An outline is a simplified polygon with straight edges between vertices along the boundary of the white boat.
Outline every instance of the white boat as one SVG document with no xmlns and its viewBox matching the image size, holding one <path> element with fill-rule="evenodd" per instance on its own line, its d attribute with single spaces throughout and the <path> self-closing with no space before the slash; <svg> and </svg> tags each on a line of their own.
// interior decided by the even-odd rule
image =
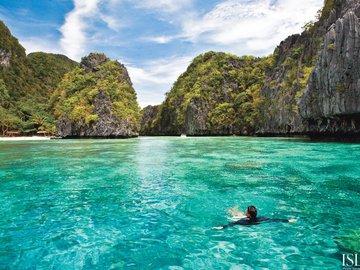
<svg viewBox="0 0 360 270">
<path fill-rule="evenodd" d="M 181 134 L 181 136 L 179 137 L 185 138 L 188 136 L 185 134 Z"/>
</svg>

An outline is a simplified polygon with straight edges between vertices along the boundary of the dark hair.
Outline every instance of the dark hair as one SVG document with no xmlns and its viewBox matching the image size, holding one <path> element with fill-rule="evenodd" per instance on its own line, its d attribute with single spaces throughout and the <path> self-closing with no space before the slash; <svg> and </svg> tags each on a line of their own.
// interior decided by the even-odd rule
<svg viewBox="0 0 360 270">
<path fill-rule="evenodd" d="M 257 215 L 257 211 L 256 207 L 251 205 L 252 206 L 248 206 L 247 210 L 249 214 L 251 219 L 255 219 Z"/>
</svg>

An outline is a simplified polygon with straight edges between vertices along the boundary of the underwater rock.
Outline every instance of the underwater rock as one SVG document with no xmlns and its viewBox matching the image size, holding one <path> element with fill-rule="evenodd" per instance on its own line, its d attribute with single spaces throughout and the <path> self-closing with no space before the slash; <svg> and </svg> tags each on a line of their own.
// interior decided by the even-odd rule
<svg viewBox="0 0 360 270">
<path fill-rule="evenodd" d="M 335 241 L 341 251 L 342 250 L 348 252 L 356 253 L 360 253 L 360 228 L 352 230 L 346 230 L 343 235 L 337 236 L 335 237 Z"/>
<path fill-rule="evenodd" d="M 263 166 L 261 164 L 254 162 L 250 161 L 246 161 L 244 162 L 240 162 L 226 163 L 225 166 L 226 168 L 236 170 L 261 170 Z"/>
</svg>

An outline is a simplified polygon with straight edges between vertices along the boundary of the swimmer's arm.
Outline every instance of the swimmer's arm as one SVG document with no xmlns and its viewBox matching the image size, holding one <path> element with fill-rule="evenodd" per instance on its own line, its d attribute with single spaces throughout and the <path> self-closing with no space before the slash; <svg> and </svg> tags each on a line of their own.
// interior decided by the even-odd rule
<svg viewBox="0 0 360 270">
<path fill-rule="evenodd" d="M 292 223 L 298 221 L 295 219 L 286 219 L 270 218 L 264 218 L 260 221 L 272 221 L 276 222 L 289 223 L 287 222 Z"/>
<path fill-rule="evenodd" d="M 238 220 L 237 222 L 233 222 L 226 225 L 221 226 L 213 227 L 213 229 L 220 230 L 225 229 L 225 228 L 234 226 L 239 224 Z"/>
<path fill-rule="evenodd" d="M 287 219 L 269 218 L 259 218 L 258 222 L 270 221 L 288 223 L 298 222 L 297 221 L 296 219 Z M 220 230 L 237 225 L 245 225 L 241 223 L 239 219 L 238 221 L 230 223 L 226 225 L 221 226 L 213 227 L 213 229 Z"/>
</svg>

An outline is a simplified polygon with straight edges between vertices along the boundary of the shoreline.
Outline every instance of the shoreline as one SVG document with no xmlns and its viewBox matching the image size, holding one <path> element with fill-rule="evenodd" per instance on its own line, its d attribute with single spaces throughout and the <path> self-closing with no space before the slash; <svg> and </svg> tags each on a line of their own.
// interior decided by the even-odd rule
<svg viewBox="0 0 360 270">
<path fill-rule="evenodd" d="M 360 138 L 358 137 L 344 136 L 346 137 L 319 137 L 313 137 L 306 135 L 282 135 L 263 135 L 262 136 L 256 135 L 211 135 L 189 135 L 185 137 L 181 137 L 180 135 L 142 135 L 133 137 L 126 138 L 122 137 L 113 138 L 115 137 L 82 137 L 62 138 L 50 136 L 29 136 L 7 137 L 0 137 L 0 142 L 23 141 L 45 141 L 63 139 L 63 140 L 72 139 L 86 140 L 91 139 L 99 140 L 108 139 L 122 139 L 140 138 L 155 137 L 159 138 L 164 137 L 183 138 L 188 138 L 215 137 L 232 137 L 261 138 L 273 138 L 284 139 L 303 140 L 303 141 L 316 143 L 321 142 L 329 142 L 352 143 L 360 143 Z"/>
<path fill-rule="evenodd" d="M 51 138 L 52 137 L 36 136 L 27 137 L 25 136 L 22 136 L 18 137 L 0 137 L 0 141 L 35 141 L 50 140 Z"/>
</svg>

